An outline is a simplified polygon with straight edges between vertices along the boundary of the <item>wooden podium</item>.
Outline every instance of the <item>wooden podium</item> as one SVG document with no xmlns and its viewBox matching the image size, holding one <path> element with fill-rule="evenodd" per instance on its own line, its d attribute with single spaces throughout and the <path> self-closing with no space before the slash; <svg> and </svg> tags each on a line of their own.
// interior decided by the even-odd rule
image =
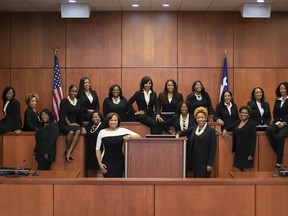
<svg viewBox="0 0 288 216">
<path fill-rule="evenodd" d="M 186 168 L 186 138 L 141 138 L 137 139 L 129 139 L 125 140 L 125 177 L 128 178 L 185 178 Z"/>
</svg>

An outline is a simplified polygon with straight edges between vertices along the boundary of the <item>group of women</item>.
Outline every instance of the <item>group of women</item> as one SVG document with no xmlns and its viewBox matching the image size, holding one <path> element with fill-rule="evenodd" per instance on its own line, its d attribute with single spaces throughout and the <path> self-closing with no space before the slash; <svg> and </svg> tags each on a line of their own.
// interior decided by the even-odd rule
<svg viewBox="0 0 288 216">
<path fill-rule="evenodd" d="M 193 83 L 191 92 L 184 101 L 182 94 L 178 92 L 178 88 L 175 80 L 166 80 L 164 91 L 157 96 L 153 88 L 153 82 L 150 77 L 146 76 L 141 79 L 139 91 L 138 89 L 128 101 L 122 94 L 121 86 L 115 84 L 110 87 L 108 96 L 103 103 L 103 115 L 99 112 L 100 108 L 98 97 L 96 91 L 92 90 L 89 78 L 85 77 L 81 78 L 79 88 L 74 84 L 70 86 L 68 96 L 61 101 L 60 108 L 59 124 L 56 124 L 50 110 L 46 109 L 42 110 L 39 115 L 36 110 L 36 106 L 39 101 L 39 96 L 35 93 L 29 93 L 25 99 L 28 106 L 25 112 L 24 127 L 22 128 L 20 113 L 20 104 L 15 98 L 16 93 L 13 87 L 6 87 L 2 94 L 4 118 L 0 122 L 0 135 L 6 132 L 13 131 L 20 133 L 21 129 L 25 131 L 35 131 L 36 142 L 34 156 L 38 163 L 38 169 L 49 169 L 51 162 L 55 160 L 56 148 L 56 138 L 60 132 L 66 135 L 66 149 L 64 157 L 67 162 L 74 160 L 73 152 L 81 134 L 87 134 L 87 146 L 86 163 L 94 172 L 97 167 L 101 169 L 106 177 L 121 177 L 123 173 L 123 166 L 124 156 L 122 152 L 123 137 L 139 137 L 136 133 L 120 127 L 120 121 L 138 121 L 150 127 L 152 134 L 160 134 L 164 131 L 171 134 L 188 137 L 187 168 L 192 169 L 195 177 L 209 177 L 213 166 L 216 147 L 216 133 L 206 122 L 211 121 L 218 122 L 221 126 L 221 133 L 223 137 L 227 136 L 227 131 L 233 131 L 233 151 L 235 152 L 234 169 L 242 171 L 248 170 L 253 167 L 253 163 L 256 141 L 256 130 L 266 130 L 271 145 L 277 156 L 276 167 L 282 167 L 283 157 L 284 141 L 288 134 L 288 105 L 287 98 L 288 82 L 282 82 L 276 89 L 276 97 L 273 112 L 273 120 L 272 124 L 269 104 L 265 101 L 264 90 L 260 87 L 253 88 L 251 99 L 246 105 L 240 107 L 239 112 L 230 91 L 224 91 L 214 112 L 209 94 L 205 90 L 202 82 L 198 80 Z M 83 121 L 89 121 L 88 125 L 84 126 Z M 136 102 L 137 110 L 133 107 Z M 115 160 L 119 162 L 114 164 Z"/>
</svg>

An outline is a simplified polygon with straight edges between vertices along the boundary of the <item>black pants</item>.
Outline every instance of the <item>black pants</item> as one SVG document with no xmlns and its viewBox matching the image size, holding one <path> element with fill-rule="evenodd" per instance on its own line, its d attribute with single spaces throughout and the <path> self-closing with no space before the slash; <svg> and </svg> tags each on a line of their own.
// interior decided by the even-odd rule
<svg viewBox="0 0 288 216">
<path fill-rule="evenodd" d="M 38 166 L 37 170 L 50 170 L 50 168 L 51 162 L 49 161 L 38 161 Z"/>
<path fill-rule="evenodd" d="M 149 127 L 150 127 L 150 133 L 153 134 L 162 134 L 162 129 L 161 124 L 158 123 L 155 118 L 145 114 L 141 115 L 136 116 L 136 120 L 140 122 Z"/>
</svg>

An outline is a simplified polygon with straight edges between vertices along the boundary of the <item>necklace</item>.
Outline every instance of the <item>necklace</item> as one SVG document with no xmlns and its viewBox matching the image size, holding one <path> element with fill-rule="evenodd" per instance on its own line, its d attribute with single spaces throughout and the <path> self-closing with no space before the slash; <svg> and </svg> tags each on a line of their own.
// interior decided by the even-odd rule
<svg viewBox="0 0 288 216">
<path fill-rule="evenodd" d="M 202 95 L 200 95 L 202 94 L 198 95 L 195 93 L 196 98 L 198 101 L 202 100 Z"/>
<path fill-rule="evenodd" d="M 113 97 L 112 96 L 112 100 L 115 105 L 118 105 L 120 102 L 120 97 L 115 98 Z"/>
<path fill-rule="evenodd" d="M 95 133 L 97 129 L 98 129 L 101 123 L 101 122 L 97 125 L 93 125 L 90 130 L 90 133 Z"/>
<path fill-rule="evenodd" d="M 68 101 L 72 104 L 70 105 L 76 106 L 77 102 L 77 100 L 75 97 L 73 101 L 69 96 L 67 97 Z"/>
</svg>

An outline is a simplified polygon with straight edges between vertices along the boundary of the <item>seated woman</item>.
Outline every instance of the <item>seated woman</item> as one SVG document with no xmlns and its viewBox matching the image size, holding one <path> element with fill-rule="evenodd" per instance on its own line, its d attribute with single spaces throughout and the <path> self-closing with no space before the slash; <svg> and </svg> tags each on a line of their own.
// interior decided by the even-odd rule
<svg viewBox="0 0 288 216">
<path fill-rule="evenodd" d="M 164 89 L 164 92 L 160 93 L 158 97 L 159 105 L 159 109 L 156 113 L 160 113 L 161 110 L 161 116 L 164 120 L 168 120 L 171 117 L 176 113 L 177 106 L 179 103 L 179 102 L 183 101 L 183 96 L 182 94 L 178 92 L 178 87 L 175 81 L 171 79 L 170 79 L 166 81 Z"/>
<path fill-rule="evenodd" d="M 271 119 L 271 115 L 269 103 L 265 101 L 265 97 L 263 89 L 261 87 L 257 87 L 253 89 L 251 95 L 251 101 L 250 101 L 246 104 L 252 109 L 252 113 L 250 117 L 251 123 L 256 124 L 254 125 L 258 126 L 260 126 L 256 129 L 261 130 L 261 126 L 266 129 L 266 127 L 270 125 Z"/>
<path fill-rule="evenodd" d="M 4 118 L 0 120 L 0 135 L 1 135 L 7 132 L 13 132 L 13 131 L 17 134 L 21 134 L 22 123 L 20 113 L 20 103 L 15 98 L 16 93 L 13 87 L 9 86 L 9 87 L 4 88 L 2 95 L 3 105 L 3 112 L 5 116 Z"/>
<path fill-rule="evenodd" d="M 79 90 L 77 94 L 77 99 L 78 99 L 82 102 L 83 110 L 83 121 L 89 121 L 91 113 L 95 111 L 99 111 L 100 109 L 98 98 L 96 91 L 91 89 L 91 84 L 90 79 L 86 77 L 82 77 L 80 80 L 79 85 Z"/>
<path fill-rule="evenodd" d="M 103 114 L 105 118 L 107 117 L 108 113 L 113 112 L 117 113 L 120 117 L 122 122 L 123 121 L 127 121 L 131 120 L 129 116 L 129 115 L 131 112 L 131 108 L 129 108 L 130 106 L 127 100 L 122 94 L 122 90 L 120 86 L 115 84 L 111 86 L 109 90 L 109 95 L 108 97 L 104 99 L 103 106 Z"/>
<path fill-rule="evenodd" d="M 75 158 L 71 155 L 74 149 L 77 144 L 80 137 L 80 134 L 85 134 L 86 132 L 85 128 L 83 127 L 82 126 L 82 117 L 83 113 L 82 110 L 82 105 L 81 101 L 76 98 L 77 93 L 78 89 L 76 85 L 72 84 L 69 88 L 69 92 L 68 97 L 61 100 L 60 106 L 60 110 L 59 121 L 60 131 L 66 135 L 66 146 L 67 148 L 65 152 L 65 158 L 67 162 L 69 162 Z"/>
<path fill-rule="evenodd" d="M 276 154 L 277 159 L 276 164 L 276 168 L 281 168 L 283 160 L 283 155 L 284 149 L 285 139 L 288 135 L 288 125 L 287 127 L 288 121 L 288 82 L 281 82 L 276 89 L 275 93 L 276 93 L 277 98 L 275 101 L 273 111 L 273 122 L 267 129 L 267 135 L 271 146 Z"/>
<path fill-rule="evenodd" d="M 214 117 L 214 121 L 218 122 L 221 126 L 222 129 L 229 127 L 230 125 L 234 125 L 237 120 L 239 120 L 237 105 L 235 104 L 233 99 L 232 94 L 230 91 L 224 91 L 221 96 L 221 100 L 217 105 Z"/>
<path fill-rule="evenodd" d="M 248 171 L 254 167 L 254 157 L 256 145 L 256 138 L 257 134 L 256 130 L 256 126 L 249 121 L 249 118 L 251 114 L 251 108 L 247 105 L 239 107 L 239 111 L 240 119 L 235 124 L 230 126 L 223 130 L 222 134 L 223 138 L 227 136 L 227 130 L 233 129 L 233 145 L 232 152 L 234 152 L 234 156 L 233 171 Z"/>
<path fill-rule="evenodd" d="M 132 107 L 134 102 L 136 102 L 138 107 L 138 111 L 136 112 L 133 108 L 133 110 L 136 120 L 150 127 L 151 134 L 162 134 L 162 125 L 159 124 L 159 122 L 163 122 L 163 120 L 160 116 L 160 113 L 155 114 L 156 111 L 160 109 L 158 107 L 159 105 L 156 94 L 153 90 L 153 82 L 151 78 L 147 76 L 146 76 L 144 77 L 143 77 L 140 83 L 140 90 L 135 92 L 133 96 L 129 99 L 130 106 Z"/>
<path fill-rule="evenodd" d="M 96 147 L 96 142 L 98 135 L 101 130 L 105 128 L 105 123 L 103 115 L 99 112 L 95 111 L 91 113 L 91 118 L 89 123 L 85 128 L 87 132 L 86 135 L 86 158 L 85 156 L 86 162 L 85 166 L 86 164 L 87 177 L 97 177 L 97 174 L 99 170 L 98 162 L 97 161 L 95 149 Z"/>
<path fill-rule="evenodd" d="M 33 92 L 26 95 L 25 101 L 28 107 L 26 109 L 24 116 L 24 125 L 22 130 L 25 131 L 37 131 L 40 127 L 40 117 L 36 110 L 36 107 L 39 101 L 39 95 Z"/>
<path fill-rule="evenodd" d="M 188 141 L 191 148 L 192 168 L 194 178 L 209 178 L 212 170 L 215 158 L 216 150 L 216 141 L 217 143 L 216 135 L 216 131 L 211 127 L 207 124 L 208 113 L 207 109 L 203 107 L 199 107 L 195 109 L 194 114 L 197 124 L 196 124 L 189 128 L 181 131 L 177 133 L 176 137 L 185 136 L 189 137 Z"/>
<path fill-rule="evenodd" d="M 140 135 L 128 129 L 120 127 L 121 119 L 117 113 L 108 113 L 106 120 L 108 128 L 101 130 L 98 135 L 96 145 L 96 155 L 99 166 L 102 172 L 104 177 L 116 178 L 120 178 L 123 176 L 125 163 L 123 151 L 123 144 L 125 138 L 139 138 Z M 101 145 L 104 149 L 104 155 L 101 156 L 101 149 L 100 151 Z"/>
<path fill-rule="evenodd" d="M 49 109 L 44 109 L 40 112 L 41 120 L 41 127 L 37 130 L 35 135 L 36 143 L 33 155 L 35 160 L 37 160 L 38 164 L 38 170 L 50 170 L 51 162 L 55 161 L 56 151 L 56 145 L 57 139 L 59 132 L 59 128 L 57 124 L 54 120 L 52 113 Z"/>
<path fill-rule="evenodd" d="M 186 101 L 189 101 L 192 105 L 192 113 L 194 113 L 194 110 L 199 107 L 201 106 L 206 108 L 208 111 L 209 119 L 207 120 L 212 121 L 213 121 L 214 110 L 212 106 L 211 100 L 209 94 L 206 92 L 204 87 L 201 81 L 199 80 L 198 80 L 194 82 L 192 86 L 192 93 L 187 96 Z"/>
</svg>

